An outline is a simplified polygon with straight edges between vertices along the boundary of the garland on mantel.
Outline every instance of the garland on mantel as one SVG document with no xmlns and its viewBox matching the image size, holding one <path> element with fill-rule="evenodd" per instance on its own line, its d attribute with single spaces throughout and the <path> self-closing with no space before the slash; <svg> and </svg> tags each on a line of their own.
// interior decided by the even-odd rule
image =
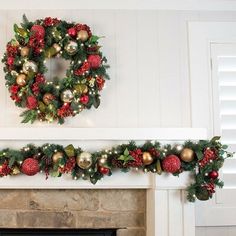
<svg viewBox="0 0 236 236">
<path fill-rule="evenodd" d="M 160 175 L 164 172 L 170 173 L 176 176 L 185 171 L 191 171 L 194 177 L 194 181 L 187 189 L 188 193 L 187 197 L 189 201 L 194 202 L 196 198 L 200 200 L 206 200 L 210 199 L 215 191 L 215 186 L 222 187 L 224 182 L 220 181 L 218 171 L 222 166 L 225 158 L 233 156 L 233 154 L 226 151 L 227 146 L 220 144 L 219 137 L 215 137 L 209 141 L 205 140 L 201 140 L 197 142 L 187 141 L 185 143 L 172 145 L 170 144 L 162 145 L 158 142 L 154 142 L 148 141 L 141 145 L 137 145 L 134 141 L 114 147 L 110 149 L 91 153 L 83 151 L 81 148 L 74 148 L 71 144 L 65 147 L 57 144 L 45 144 L 38 147 L 32 144 L 30 144 L 20 150 L 15 150 L 7 148 L 0 151 L 0 176 L 17 175 L 21 173 L 32 176 L 40 172 L 46 172 L 46 179 L 50 175 L 54 177 L 59 177 L 70 172 L 74 180 L 80 179 L 89 180 L 94 184 L 105 175 L 112 175 L 113 170 L 118 169 L 124 172 L 127 172 L 134 168 L 136 170 L 142 169 L 144 173 L 150 172 L 155 173 Z"/>
</svg>

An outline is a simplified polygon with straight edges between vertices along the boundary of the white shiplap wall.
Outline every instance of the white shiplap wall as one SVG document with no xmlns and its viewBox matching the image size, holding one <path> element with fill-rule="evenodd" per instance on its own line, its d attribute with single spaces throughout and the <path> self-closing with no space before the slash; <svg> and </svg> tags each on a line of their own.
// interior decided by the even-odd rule
<svg viewBox="0 0 236 236">
<path fill-rule="evenodd" d="M 12 26 L 14 22 L 20 22 L 24 12 L 31 20 L 49 15 L 54 16 L 59 16 L 64 19 L 85 22 L 91 26 L 95 34 L 107 36 L 102 41 L 104 54 L 108 57 L 111 68 L 109 72 L 112 79 L 107 84 L 107 88 L 102 94 L 102 103 L 98 110 L 85 111 L 75 118 L 69 119 L 64 126 L 83 127 L 155 127 L 159 126 L 170 127 L 175 127 L 190 126 L 190 100 L 185 98 L 189 96 L 189 86 L 187 52 L 187 35 L 184 31 L 185 27 L 183 14 L 177 14 L 173 12 L 157 11 L 93 10 L 49 11 L 1 11 L 0 18 L 1 26 L 0 53 L 2 54 L 6 43 L 13 35 Z M 0 107 L 6 107 L 0 114 L 0 126 L 23 126 L 20 122 L 19 114 L 21 110 L 15 107 L 4 87 L 4 79 L 1 79 L 0 96 Z M 0 70 L 0 78 L 4 77 L 2 70 Z"/>
<path fill-rule="evenodd" d="M 193 11 L 171 11 L 157 10 L 153 11 L 99 10 L 27 10 L 7 11 L 0 11 L 0 54 L 2 54 L 6 43 L 13 35 L 12 27 L 13 23 L 21 21 L 21 15 L 25 12 L 30 20 L 50 15 L 68 20 L 80 21 L 91 25 L 95 34 L 107 36 L 102 41 L 104 54 L 108 57 L 111 66 L 110 73 L 112 80 L 107 83 L 107 88 L 102 95 L 102 103 L 98 110 L 87 111 L 78 116 L 67 121 L 64 126 L 69 127 L 191 127 L 191 107 L 190 84 L 188 61 L 188 42 L 187 21 L 236 21 L 236 12 L 231 11 L 225 12 Z M 4 75 L 0 67 L 0 126 L 9 127 L 30 126 L 21 124 L 18 116 L 21 111 L 14 106 L 4 86 Z M 210 236 L 220 232 L 224 235 L 236 235 L 235 227 L 227 229 L 210 228 L 212 229 L 201 228 L 197 229 L 197 235 Z M 41 124 L 35 124 L 34 127 L 41 127 Z M 49 126 L 57 126 L 55 123 Z"/>
</svg>

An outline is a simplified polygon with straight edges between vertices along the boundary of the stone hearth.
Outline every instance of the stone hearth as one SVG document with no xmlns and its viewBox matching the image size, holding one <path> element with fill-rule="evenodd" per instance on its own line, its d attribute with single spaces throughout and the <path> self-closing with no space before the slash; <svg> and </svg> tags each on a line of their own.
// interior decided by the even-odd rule
<svg viewBox="0 0 236 236">
<path fill-rule="evenodd" d="M 0 227 L 5 228 L 118 228 L 118 236 L 145 236 L 145 231 L 146 196 L 146 190 L 122 190 L 118 189 L 110 190 L 54 190 L 0 190 Z"/>
</svg>

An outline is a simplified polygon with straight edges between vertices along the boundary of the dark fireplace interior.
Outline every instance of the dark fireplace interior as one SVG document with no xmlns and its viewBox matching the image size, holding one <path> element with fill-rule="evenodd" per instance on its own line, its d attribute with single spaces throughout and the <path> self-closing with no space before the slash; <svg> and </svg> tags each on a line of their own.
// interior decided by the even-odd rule
<svg viewBox="0 0 236 236">
<path fill-rule="evenodd" d="M 66 236 L 64 235 L 71 236 L 116 236 L 116 230 L 114 229 L 99 229 L 95 230 L 83 229 L 0 229 L 0 236 L 31 236 L 29 235 L 36 236 Z"/>
</svg>

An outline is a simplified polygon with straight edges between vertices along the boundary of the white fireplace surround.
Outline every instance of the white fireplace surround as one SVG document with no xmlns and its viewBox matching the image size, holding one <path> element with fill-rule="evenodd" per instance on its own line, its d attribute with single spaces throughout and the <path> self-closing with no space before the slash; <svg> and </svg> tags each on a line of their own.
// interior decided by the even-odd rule
<svg viewBox="0 0 236 236">
<path fill-rule="evenodd" d="M 22 176 L 12 177 L 5 177 L 0 179 L 0 188 L 5 189 L 66 189 L 147 189 L 147 211 L 146 215 L 147 223 L 147 236 L 195 236 L 195 223 L 194 204 L 187 202 L 184 189 L 188 186 L 191 181 L 191 177 L 189 173 L 184 173 L 177 177 L 166 174 L 160 176 L 153 174 L 144 174 L 140 172 L 132 171 L 128 173 L 114 172 L 112 177 L 105 177 L 95 185 L 83 180 L 73 181 L 70 176 L 66 176 L 59 178 L 50 178 L 46 181 L 43 173 L 33 177 Z M 109 129 L 105 128 L 23 128 L 0 128 L 0 148 L 9 147 L 19 148 L 29 143 L 41 144 L 46 142 L 57 143 L 71 143 L 75 145 L 84 147 L 88 149 L 97 148 L 104 148 L 104 143 L 107 147 L 129 140 L 135 140 L 139 142 L 147 140 L 156 140 L 162 142 L 182 142 L 186 140 L 198 140 L 207 138 L 207 133 L 205 129 L 189 128 L 116 128 Z"/>
</svg>

